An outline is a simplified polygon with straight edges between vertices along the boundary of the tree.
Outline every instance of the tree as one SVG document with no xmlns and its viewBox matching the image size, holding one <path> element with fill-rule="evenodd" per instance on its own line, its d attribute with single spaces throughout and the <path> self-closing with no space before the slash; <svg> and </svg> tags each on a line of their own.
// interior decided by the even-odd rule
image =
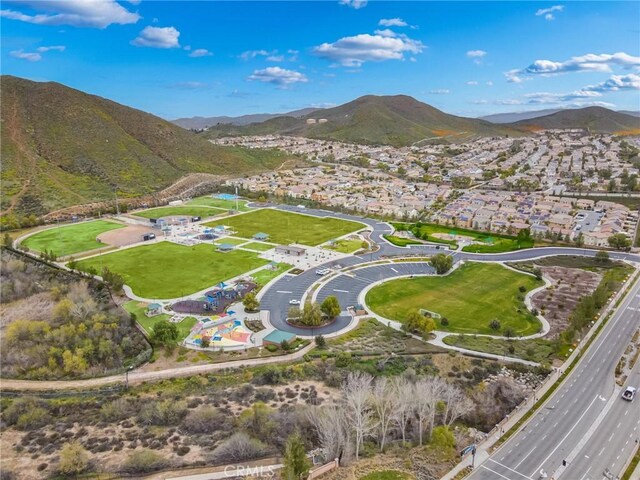
<svg viewBox="0 0 640 480">
<path fill-rule="evenodd" d="M 297 320 L 301 318 L 302 314 L 302 312 L 299 307 L 295 306 L 293 306 L 289 308 L 288 313 L 288 318 L 290 319 Z"/>
<path fill-rule="evenodd" d="M 354 431 L 356 438 L 355 452 L 356 460 L 359 458 L 359 452 L 365 437 L 375 428 L 375 421 L 373 413 L 369 407 L 369 400 L 371 392 L 373 378 L 371 375 L 361 372 L 353 372 L 348 375 L 347 380 L 343 388 L 346 415 L 350 426 Z"/>
<path fill-rule="evenodd" d="M 608 242 L 611 247 L 620 250 L 624 250 L 628 249 L 631 245 L 631 241 L 625 234 L 621 233 L 617 233 L 608 237 Z"/>
<path fill-rule="evenodd" d="M 402 326 L 403 330 L 421 335 L 425 338 L 431 331 L 435 330 L 436 325 L 434 321 L 429 317 L 423 315 L 418 312 L 412 312 Z"/>
<path fill-rule="evenodd" d="M 377 421 L 378 443 L 381 451 L 384 450 L 387 435 L 392 421 L 392 417 L 395 407 L 396 401 L 392 387 L 385 376 L 378 378 L 373 387 L 371 397 L 371 404 L 376 416 Z"/>
<path fill-rule="evenodd" d="M 533 274 L 537 280 L 542 280 L 543 273 L 541 269 L 537 267 L 535 268 L 534 268 L 532 272 Z"/>
<path fill-rule="evenodd" d="M 9 233 L 5 233 L 3 237 L 3 245 L 6 247 L 11 247 L 12 245 L 12 239 Z"/>
<path fill-rule="evenodd" d="M 304 325 L 309 326 L 319 326 L 322 322 L 322 314 L 319 306 L 315 303 L 310 302 L 306 302 L 303 308 L 301 317 L 301 321 Z"/>
<path fill-rule="evenodd" d="M 447 426 L 449 426 L 461 417 L 473 409 L 473 404 L 460 389 L 460 388 L 452 384 L 446 384 L 444 391 L 444 400 L 446 404 L 443 420 L 443 423 Z"/>
<path fill-rule="evenodd" d="M 435 269 L 437 274 L 444 274 L 448 272 L 452 268 L 453 264 L 453 257 L 442 253 L 439 253 L 431 257 L 430 264 Z"/>
<path fill-rule="evenodd" d="M 338 300 L 336 296 L 332 295 L 326 297 L 322 303 L 320 307 L 322 313 L 328 317 L 328 318 L 333 319 L 339 315 L 341 311 L 341 307 Z"/>
<path fill-rule="evenodd" d="M 177 326 L 167 320 L 159 320 L 153 327 L 151 338 L 153 342 L 166 347 L 173 347 L 179 338 L 179 331 Z"/>
<path fill-rule="evenodd" d="M 595 255 L 595 258 L 598 263 L 608 263 L 610 259 L 609 253 L 603 250 L 599 250 Z"/>
<path fill-rule="evenodd" d="M 321 335 L 317 335 L 314 340 L 315 340 L 315 343 L 318 348 L 324 348 L 326 345 L 326 341 L 325 337 Z"/>
<path fill-rule="evenodd" d="M 299 433 L 295 432 L 288 439 L 285 447 L 283 472 L 282 476 L 283 480 L 299 480 L 307 477 L 311 466 L 311 463 L 307 457 L 303 441 Z"/>
<path fill-rule="evenodd" d="M 76 475 L 81 473 L 87 469 L 89 462 L 89 457 L 87 452 L 78 441 L 75 441 L 70 443 L 66 443 L 62 448 L 60 454 L 60 461 L 58 469 L 64 475 Z"/>
<path fill-rule="evenodd" d="M 249 292 L 244 297 L 242 302 L 247 312 L 254 312 L 258 310 L 260 306 L 260 302 L 258 301 L 254 292 Z"/>
<path fill-rule="evenodd" d="M 407 424 L 412 414 L 412 385 L 403 377 L 394 377 L 392 381 L 392 387 L 395 399 L 396 399 L 396 405 L 393 411 L 392 416 L 393 421 L 400 431 L 402 436 L 403 444 L 406 440 L 406 432 Z"/>
<path fill-rule="evenodd" d="M 307 417 L 315 429 L 322 449 L 327 458 L 337 458 L 341 460 L 350 456 L 351 440 L 351 430 L 348 425 L 346 413 L 344 407 L 332 405 L 327 407 L 315 407 L 307 410 Z"/>
</svg>

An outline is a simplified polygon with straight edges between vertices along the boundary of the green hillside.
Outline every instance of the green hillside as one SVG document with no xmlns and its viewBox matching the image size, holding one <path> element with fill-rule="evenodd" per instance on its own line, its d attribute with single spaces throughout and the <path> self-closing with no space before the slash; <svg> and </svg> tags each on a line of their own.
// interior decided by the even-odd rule
<svg viewBox="0 0 640 480">
<path fill-rule="evenodd" d="M 445 139 L 452 142 L 466 140 L 480 136 L 522 135 L 522 133 L 507 126 L 493 124 L 483 120 L 460 117 L 448 114 L 406 95 L 386 96 L 376 96 L 368 95 L 343 105 L 314 112 L 301 118 L 281 117 L 243 127 L 239 126 L 221 125 L 209 129 L 203 135 L 209 138 L 231 135 L 279 134 L 298 135 L 307 137 L 370 144 L 387 144 L 397 146 L 406 146 L 421 140 Z M 310 119 L 316 120 L 327 119 L 324 123 L 306 123 Z"/>
<path fill-rule="evenodd" d="M 57 208 L 113 198 L 115 190 L 120 197 L 132 197 L 156 191 L 166 187 L 185 174 L 201 172 L 232 175 L 275 168 L 288 158 L 284 153 L 215 146 L 205 139 L 155 116 L 53 82 L 39 83 L 10 76 L 1 76 L 1 156 L 2 214 L 42 214 Z"/>
<path fill-rule="evenodd" d="M 601 107 L 585 107 L 587 108 L 562 110 L 556 113 L 531 119 L 519 121 L 510 125 L 514 128 L 528 130 L 553 129 L 584 129 L 592 132 L 624 134 L 633 134 L 637 135 L 640 131 L 640 118 Z"/>
</svg>

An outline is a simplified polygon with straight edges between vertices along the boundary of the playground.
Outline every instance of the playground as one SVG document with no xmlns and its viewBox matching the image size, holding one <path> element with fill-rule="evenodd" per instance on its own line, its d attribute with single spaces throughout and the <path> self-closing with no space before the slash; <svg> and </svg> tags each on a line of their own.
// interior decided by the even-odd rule
<svg viewBox="0 0 640 480">
<path fill-rule="evenodd" d="M 139 246 L 107 254 L 91 257 L 78 262 L 78 268 L 85 271 L 92 266 L 99 273 L 104 266 L 124 277 L 125 282 L 137 296 L 152 299 L 166 299 L 186 296 L 205 289 L 211 286 L 238 276 L 250 271 L 269 264 L 268 260 L 260 258 L 257 253 L 239 250 L 223 253 L 218 253 L 212 245 L 203 243 L 191 246 L 182 245 L 164 241 L 152 244 Z"/>
<path fill-rule="evenodd" d="M 261 209 L 244 214 L 228 217 L 218 221 L 207 223 L 206 226 L 214 226 L 223 225 L 231 227 L 235 232 L 235 236 L 250 239 L 258 232 L 262 232 L 268 234 L 270 242 L 281 244 L 301 244 L 311 246 L 317 246 L 327 241 L 366 228 L 363 224 L 330 217 L 322 218 L 301 214 L 272 209 Z"/>
<path fill-rule="evenodd" d="M 199 320 L 193 327 L 190 333 L 185 340 L 185 346 L 201 348 L 203 339 L 209 340 L 209 348 L 216 350 L 222 348 L 243 348 L 252 347 L 253 343 L 251 340 L 252 332 L 245 327 L 239 319 L 235 318 L 235 312 L 228 312 L 228 314 L 224 314 L 212 317 L 211 320 Z"/>
<path fill-rule="evenodd" d="M 53 251 L 56 255 L 60 257 L 97 249 L 105 246 L 97 237 L 105 232 L 121 229 L 126 225 L 116 222 L 104 220 L 94 220 L 67 225 L 57 226 L 43 230 L 25 239 L 22 244 L 32 250 L 37 252 L 41 252 L 45 250 Z"/>
<path fill-rule="evenodd" d="M 445 276 L 423 276 L 390 280 L 375 287 L 367 293 L 366 303 L 370 310 L 386 318 L 403 322 L 413 313 L 423 309 L 438 313 L 442 318 L 436 319 L 437 330 L 471 334 L 475 333 L 500 335 L 510 328 L 514 335 L 529 335 L 539 331 L 540 323 L 526 308 L 523 300 L 527 292 L 544 284 L 532 276 L 519 273 L 498 264 L 469 262 Z M 499 320 L 501 328 L 494 330 L 489 325 L 494 320 Z M 448 324 L 442 325 L 443 318 L 448 319 Z"/>
<path fill-rule="evenodd" d="M 242 300 L 246 294 L 256 289 L 258 284 L 242 281 L 232 284 L 220 283 L 210 290 L 205 293 L 203 297 L 195 300 L 185 300 L 176 302 L 172 306 L 172 310 L 177 313 L 199 315 L 206 315 L 221 314 L 225 312 L 227 307 L 233 303 Z"/>
</svg>

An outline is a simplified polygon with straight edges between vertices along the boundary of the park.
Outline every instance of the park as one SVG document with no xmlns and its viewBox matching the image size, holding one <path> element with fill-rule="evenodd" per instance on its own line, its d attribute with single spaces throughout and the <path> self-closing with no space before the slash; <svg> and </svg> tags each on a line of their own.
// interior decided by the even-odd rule
<svg viewBox="0 0 640 480">
<path fill-rule="evenodd" d="M 295 243 L 311 246 L 316 246 L 328 241 L 362 229 L 366 226 L 356 222 L 327 217 L 322 218 L 301 214 L 272 209 L 262 209 L 237 215 L 205 224 L 212 227 L 223 225 L 229 227 L 234 231 L 236 236 L 251 239 L 258 231 L 268 234 L 270 242 L 285 244 Z"/>
<path fill-rule="evenodd" d="M 406 321 L 410 315 L 422 309 L 438 313 L 442 318 L 436 321 L 438 330 L 460 333 L 504 335 L 506 331 L 514 336 L 530 335 L 539 332 L 541 324 L 525 307 L 523 299 L 527 292 L 543 285 L 542 281 L 537 280 L 534 276 L 522 274 L 498 264 L 469 262 L 445 276 L 420 276 L 391 280 L 374 287 L 366 294 L 366 304 L 375 313 L 385 318 L 402 322 Z M 498 320 L 500 327 L 493 329 L 490 325 L 493 320 Z M 442 317 L 448 320 L 443 323 Z"/>
</svg>

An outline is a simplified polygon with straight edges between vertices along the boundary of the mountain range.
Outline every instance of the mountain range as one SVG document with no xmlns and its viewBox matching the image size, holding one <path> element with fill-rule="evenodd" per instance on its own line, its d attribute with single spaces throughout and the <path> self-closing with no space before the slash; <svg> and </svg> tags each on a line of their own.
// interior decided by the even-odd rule
<svg viewBox="0 0 640 480">
<path fill-rule="evenodd" d="M 203 117 L 199 116 L 177 119 L 170 121 L 173 123 L 184 128 L 197 130 L 202 129 L 220 124 L 224 124 L 240 126 L 248 125 L 254 123 L 264 122 L 273 118 L 285 116 L 299 118 L 313 113 L 323 109 L 310 107 L 284 113 L 267 113 L 251 114 L 233 117 L 228 116 Z"/>
<path fill-rule="evenodd" d="M 41 83 L 10 76 L 1 76 L 0 80 L 1 94 L 1 164 L 2 213 L 34 214 L 39 215 L 62 207 L 110 199 L 117 193 L 120 197 L 133 197 L 161 190 L 186 174 L 200 172 L 225 175 L 247 173 L 272 169 L 282 164 L 287 155 L 279 152 L 216 146 L 203 137 L 150 114 L 52 82 Z"/>
<path fill-rule="evenodd" d="M 508 123 L 493 123 L 484 119 L 465 118 L 448 114 L 408 96 L 403 95 L 389 96 L 379 96 L 367 95 L 340 106 L 324 109 L 301 117 L 281 116 L 265 121 L 242 126 L 236 125 L 218 125 L 209 128 L 201 134 L 209 138 L 217 138 L 227 136 L 275 134 L 304 136 L 314 138 L 369 144 L 389 144 L 397 147 L 429 142 L 455 142 L 466 141 L 482 136 L 522 136 L 538 130 L 553 128 L 573 128 L 606 133 L 632 133 L 640 130 L 640 118 L 600 107 L 588 107 L 579 109 L 542 111 L 543 115 Z"/>
<path fill-rule="evenodd" d="M 599 132 L 640 133 L 640 118 L 598 107 L 568 110 L 507 124 L 496 124 L 483 120 L 450 115 L 406 95 L 384 96 L 367 95 L 337 107 L 310 111 L 298 111 L 247 125 L 218 124 L 198 134 L 155 116 L 54 82 L 36 82 L 11 76 L 1 76 L 1 145 L 0 186 L 2 193 L 0 214 L 43 214 L 63 207 L 113 199 L 116 194 L 120 197 L 135 197 L 161 190 L 187 174 L 200 173 L 237 176 L 277 168 L 293 157 L 279 151 L 216 146 L 209 139 L 228 135 L 283 134 L 358 143 L 406 146 L 418 143 L 467 141 L 483 136 L 523 136 L 545 128 L 581 128 Z"/>
<path fill-rule="evenodd" d="M 518 122 L 518 121 L 531 119 L 549 115 L 562 111 L 567 109 L 545 109 L 541 110 L 516 112 L 508 112 L 495 114 L 479 117 L 481 119 L 494 123 L 502 124 Z M 617 112 L 632 116 L 640 117 L 640 111 L 626 111 L 622 110 Z"/>
</svg>

